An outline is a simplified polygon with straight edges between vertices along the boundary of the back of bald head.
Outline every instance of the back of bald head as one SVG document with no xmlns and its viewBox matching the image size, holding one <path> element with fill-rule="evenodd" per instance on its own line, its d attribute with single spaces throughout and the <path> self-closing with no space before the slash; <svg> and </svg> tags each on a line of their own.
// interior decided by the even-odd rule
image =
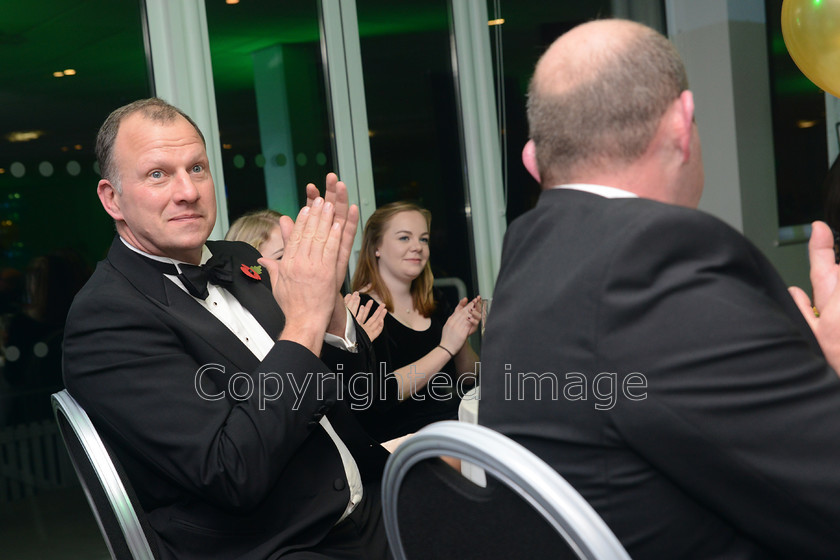
<svg viewBox="0 0 840 560">
<path fill-rule="evenodd" d="M 689 85 L 681 58 L 671 42 L 655 30 L 635 22 L 614 19 L 593 21 L 574 28 L 557 39 L 540 58 L 530 84 L 527 109 L 531 137 L 536 145 L 536 157 L 543 185 L 548 186 L 584 180 L 588 169 L 618 169 L 634 161 L 644 153 L 654 136 L 660 121 L 667 108 Z"/>
</svg>

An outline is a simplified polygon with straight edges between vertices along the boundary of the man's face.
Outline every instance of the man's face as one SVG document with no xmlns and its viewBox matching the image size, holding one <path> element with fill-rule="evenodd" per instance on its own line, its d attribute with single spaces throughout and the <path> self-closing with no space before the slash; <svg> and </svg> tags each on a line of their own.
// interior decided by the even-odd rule
<svg viewBox="0 0 840 560">
<path fill-rule="evenodd" d="M 201 249 L 213 228 L 216 216 L 215 192 L 204 144 L 196 130 L 187 120 L 180 116 L 170 123 L 161 123 L 145 118 L 138 112 L 125 118 L 120 125 L 114 148 L 115 165 L 121 179 L 122 193 L 117 193 L 109 181 L 103 179 L 99 184 L 98 192 L 103 205 L 116 222 L 118 233 L 133 246 L 148 253 L 197 264 L 200 259 Z"/>
</svg>

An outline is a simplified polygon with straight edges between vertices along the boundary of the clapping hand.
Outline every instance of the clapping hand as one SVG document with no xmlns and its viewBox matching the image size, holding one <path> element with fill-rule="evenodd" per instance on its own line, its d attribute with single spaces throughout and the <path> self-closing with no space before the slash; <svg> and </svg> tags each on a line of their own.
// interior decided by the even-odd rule
<svg viewBox="0 0 840 560">
<path fill-rule="evenodd" d="M 453 354 L 457 354 L 464 345 L 468 337 L 477 331 L 480 320 L 481 298 L 482 297 L 478 296 L 469 302 L 465 296 L 459 303 L 455 310 L 450 316 L 444 326 L 441 339 L 441 345 L 448 351 Z"/>
<path fill-rule="evenodd" d="M 361 305 L 361 300 L 358 291 L 344 296 L 345 305 L 356 318 L 356 319 L 363 328 L 371 341 L 377 338 L 384 328 L 384 321 L 387 310 L 384 305 L 379 305 L 376 310 L 372 314 L 370 311 L 374 303 L 373 299 L 369 300 L 365 305 Z"/>
<path fill-rule="evenodd" d="M 809 245 L 810 277 L 814 296 L 813 303 L 802 289 L 793 286 L 788 290 L 814 333 L 829 363 L 836 371 L 840 373 L 840 291 L 837 286 L 840 282 L 840 266 L 835 262 L 834 237 L 828 225 L 822 222 L 813 222 Z"/>
<path fill-rule="evenodd" d="M 340 181 L 335 173 L 330 173 L 326 175 L 324 199 L 327 203 L 334 205 L 336 222 L 340 224 L 342 235 L 339 253 L 336 261 L 335 274 L 337 289 L 334 295 L 333 314 L 326 331 L 343 338 L 345 334 L 347 317 L 339 289 L 343 285 L 359 220 L 359 211 L 357 205 L 350 205 L 346 185 Z M 321 196 L 316 184 L 310 183 L 306 187 L 306 207 L 312 207 L 315 201 Z"/>
<path fill-rule="evenodd" d="M 309 195 L 311 185 L 307 187 L 307 205 L 300 212 L 295 223 L 287 216 L 281 217 L 280 224 L 286 244 L 284 258 L 280 261 L 262 258 L 259 263 L 268 270 L 274 296 L 286 316 L 286 325 L 280 339 L 293 340 L 307 347 L 316 354 L 320 353 L 324 332 L 330 330 L 338 320 L 341 324 L 336 328 L 343 336 L 346 313 L 338 290 L 343 281 L 358 221 L 358 207 L 348 205 L 346 188 L 332 173 L 327 176 L 327 191 L 330 201 L 317 196 L 310 200 Z M 339 305 L 339 313 L 334 313 Z"/>
<path fill-rule="evenodd" d="M 359 211 L 357 205 L 350 205 L 346 185 L 340 181 L 335 173 L 329 173 L 326 177 L 324 199 L 328 203 L 333 204 L 335 208 L 335 219 L 342 229 L 342 239 L 341 248 L 336 266 L 336 278 L 339 286 L 343 284 L 346 273 L 359 220 Z M 306 187 L 306 207 L 312 207 L 315 200 L 319 198 L 320 194 L 316 185 L 309 183 Z"/>
</svg>

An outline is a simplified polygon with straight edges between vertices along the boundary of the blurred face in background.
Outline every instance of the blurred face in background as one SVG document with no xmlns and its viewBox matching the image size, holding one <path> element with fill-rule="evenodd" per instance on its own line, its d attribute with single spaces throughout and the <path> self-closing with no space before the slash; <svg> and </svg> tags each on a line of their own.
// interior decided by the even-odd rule
<svg viewBox="0 0 840 560">
<path fill-rule="evenodd" d="M 278 260 L 282 259 L 284 252 L 285 244 L 282 234 L 281 227 L 278 225 L 273 228 L 269 234 L 268 239 L 261 243 L 259 247 L 259 251 L 263 257 Z"/>
</svg>

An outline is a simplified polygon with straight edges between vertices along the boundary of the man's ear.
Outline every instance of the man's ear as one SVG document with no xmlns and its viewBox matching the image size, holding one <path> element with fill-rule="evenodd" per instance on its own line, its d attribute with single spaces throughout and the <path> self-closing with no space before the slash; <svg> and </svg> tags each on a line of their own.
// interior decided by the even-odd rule
<svg viewBox="0 0 840 560">
<path fill-rule="evenodd" d="M 521 155 L 523 164 L 531 176 L 539 183 L 542 183 L 536 158 L 536 148 L 533 140 L 530 138 L 524 147 Z"/>
<path fill-rule="evenodd" d="M 120 197 L 115 188 L 109 180 L 105 179 L 101 179 L 98 184 L 97 189 L 97 194 L 104 209 L 116 222 L 124 219 L 120 208 Z"/>
<path fill-rule="evenodd" d="M 693 132 L 693 128 L 695 124 L 694 117 L 694 103 L 692 91 L 684 90 L 680 95 L 677 101 L 679 105 L 678 109 L 679 139 L 679 146 L 682 153 L 682 158 L 683 162 L 688 161 L 691 156 Z"/>
</svg>

